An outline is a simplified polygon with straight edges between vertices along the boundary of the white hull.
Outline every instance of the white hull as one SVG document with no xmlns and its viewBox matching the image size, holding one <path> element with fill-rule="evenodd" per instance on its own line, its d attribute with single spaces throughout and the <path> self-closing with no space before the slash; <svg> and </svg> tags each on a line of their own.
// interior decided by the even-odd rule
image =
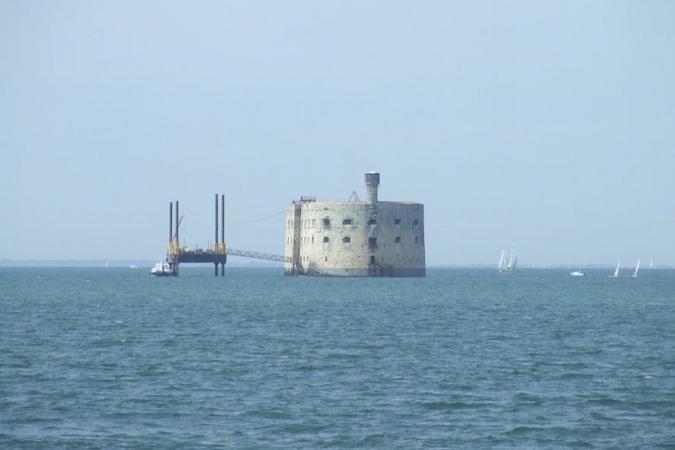
<svg viewBox="0 0 675 450">
<path fill-rule="evenodd" d="M 172 272 L 168 271 L 151 271 L 151 275 L 156 276 L 172 276 L 173 274 Z"/>
</svg>

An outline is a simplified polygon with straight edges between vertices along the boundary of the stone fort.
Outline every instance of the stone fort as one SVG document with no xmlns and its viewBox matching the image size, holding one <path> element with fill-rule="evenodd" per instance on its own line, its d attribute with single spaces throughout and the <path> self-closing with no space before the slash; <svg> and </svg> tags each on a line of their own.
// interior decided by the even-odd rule
<svg viewBox="0 0 675 450">
<path fill-rule="evenodd" d="M 398 277 L 424 277 L 425 273 L 424 204 L 412 202 L 378 200 L 380 173 L 368 171 L 365 175 L 367 201 L 318 201 L 311 197 L 304 197 L 290 204 L 287 211 L 285 251 L 285 271 L 286 275 Z"/>
</svg>

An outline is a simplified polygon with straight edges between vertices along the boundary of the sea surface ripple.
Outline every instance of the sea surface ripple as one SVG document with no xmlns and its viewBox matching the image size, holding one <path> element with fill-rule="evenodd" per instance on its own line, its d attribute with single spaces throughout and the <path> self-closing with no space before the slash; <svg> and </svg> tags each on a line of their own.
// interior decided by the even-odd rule
<svg viewBox="0 0 675 450">
<path fill-rule="evenodd" d="M 178 279 L 152 279 L 145 269 L 101 268 L 0 268 L 0 449 L 88 449 L 92 448 L 175 449 L 193 448 L 276 449 L 356 448 L 373 449 L 588 448 L 644 449 L 675 448 L 675 270 L 645 270 L 638 279 L 609 279 L 604 270 L 589 270 L 584 279 L 572 279 L 562 270 L 524 270 L 506 275 L 485 269 L 430 269 L 425 279 L 357 279 L 284 277 L 279 269 L 227 269 L 226 278 L 214 278 L 210 268 L 185 268 Z"/>
</svg>

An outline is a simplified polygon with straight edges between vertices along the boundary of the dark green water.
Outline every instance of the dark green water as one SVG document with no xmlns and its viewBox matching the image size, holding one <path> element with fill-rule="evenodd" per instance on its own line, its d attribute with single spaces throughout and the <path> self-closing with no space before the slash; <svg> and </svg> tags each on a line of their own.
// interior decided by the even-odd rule
<svg viewBox="0 0 675 450">
<path fill-rule="evenodd" d="M 562 270 L 525 270 L 507 275 L 491 270 L 431 269 L 425 279 L 284 278 L 278 269 L 229 269 L 225 279 L 215 279 L 210 268 L 184 270 L 179 279 L 152 279 L 145 269 L 0 269 L 0 448 L 78 449 L 83 448 L 196 448 L 275 449 L 357 448 L 374 449 L 457 448 L 675 448 L 675 271 L 645 270 L 638 279 L 608 279 L 609 271 L 588 271 L 584 279 L 572 279 Z"/>
</svg>

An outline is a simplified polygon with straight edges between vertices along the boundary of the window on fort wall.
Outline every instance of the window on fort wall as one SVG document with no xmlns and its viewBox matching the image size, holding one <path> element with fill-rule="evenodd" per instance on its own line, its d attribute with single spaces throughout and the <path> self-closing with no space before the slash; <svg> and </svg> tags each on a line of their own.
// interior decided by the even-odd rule
<svg viewBox="0 0 675 450">
<path fill-rule="evenodd" d="M 415 237 L 415 243 L 419 243 L 419 237 Z"/>
<path fill-rule="evenodd" d="M 328 243 L 329 241 L 329 237 L 327 236 L 326 235 L 323 239 L 323 243 Z"/>
<path fill-rule="evenodd" d="M 414 219 L 413 225 L 416 226 L 419 224 L 419 220 L 418 219 Z"/>
<path fill-rule="evenodd" d="M 375 225 L 377 224 L 377 220 L 375 218 L 371 218 L 370 220 L 369 218 L 368 225 Z"/>
<path fill-rule="evenodd" d="M 343 220 L 343 225 L 352 225 L 352 219 L 350 218 L 346 219 Z"/>
<path fill-rule="evenodd" d="M 401 238 L 402 237 L 399 236 L 395 237 L 395 243 L 401 243 Z"/>
<path fill-rule="evenodd" d="M 329 226 L 330 224 L 330 219 L 326 217 L 326 218 L 323 219 L 323 225 L 325 226 Z"/>
<path fill-rule="evenodd" d="M 345 236 L 344 238 L 343 236 L 342 242 L 345 243 L 351 243 L 351 238 L 349 236 Z"/>
<path fill-rule="evenodd" d="M 400 225 L 401 221 L 400 219 L 395 219 L 394 222 L 395 225 Z"/>
<path fill-rule="evenodd" d="M 372 237 L 368 239 L 368 243 L 369 247 L 374 248 L 372 247 L 377 247 L 377 238 L 373 237 Z"/>
</svg>

